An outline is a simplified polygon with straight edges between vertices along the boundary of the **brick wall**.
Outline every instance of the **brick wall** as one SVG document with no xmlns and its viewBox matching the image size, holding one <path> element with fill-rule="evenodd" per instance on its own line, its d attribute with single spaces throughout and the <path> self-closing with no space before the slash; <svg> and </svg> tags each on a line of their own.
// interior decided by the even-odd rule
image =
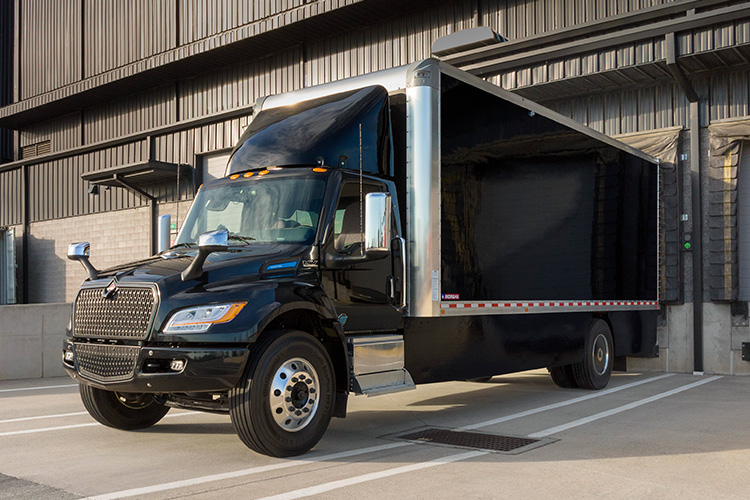
<svg viewBox="0 0 750 500">
<path fill-rule="evenodd" d="M 145 258 L 150 255 L 149 228 L 149 208 L 144 207 L 133 209 L 33 223 L 30 226 L 29 241 L 29 302 L 36 303 L 63 302 L 72 302 L 81 283 L 87 276 L 80 263 L 68 260 L 66 256 L 69 243 L 87 241 L 91 243 L 91 263 L 98 269 L 102 269 L 134 260 Z"/>
</svg>

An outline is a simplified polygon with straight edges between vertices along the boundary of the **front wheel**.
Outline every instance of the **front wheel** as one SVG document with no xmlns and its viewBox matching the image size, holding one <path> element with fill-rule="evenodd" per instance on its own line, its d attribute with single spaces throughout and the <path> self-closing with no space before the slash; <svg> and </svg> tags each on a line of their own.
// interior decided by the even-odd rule
<svg viewBox="0 0 750 500">
<path fill-rule="evenodd" d="M 103 425 L 123 430 L 133 430 L 146 428 L 155 424 L 163 418 L 169 410 L 169 408 L 157 402 L 151 394 L 139 393 L 122 393 L 104 390 L 80 384 L 79 390 L 83 404 L 91 416 Z"/>
<path fill-rule="evenodd" d="M 253 353 L 243 377 L 235 388 L 230 391 L 230 414 L 233 425 L 240 439 L 250 448 L 257 452 L 276 457 L 285 457 L 299 455 L 308 451 L 320 440 L 327 428 L 332 415 L 335 392 L 335 384 L 332 363 L 326 350 L 318 340 L 307 333 L 291 330 L 282 330 L 270 334 L 259 340 L 253 347 Z"/>
<path fill-rule="evenodd" d="M 585 344 L 583 360 L 573 365 L 573 373 L 578 386 L 582 388 L 596 390 L 604 388 L 608 383 L 611 376 L 614 353 L 612 334 L 607 323 L 600 319 L 595 319 L 590 322 Z"/>
</svg>

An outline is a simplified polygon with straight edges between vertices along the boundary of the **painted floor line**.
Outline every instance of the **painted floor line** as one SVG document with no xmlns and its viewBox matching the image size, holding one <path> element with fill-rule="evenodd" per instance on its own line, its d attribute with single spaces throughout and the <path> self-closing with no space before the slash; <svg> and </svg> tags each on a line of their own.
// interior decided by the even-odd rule
<svg viewBox="0 0 750 500">
<path fill-rule="evenodd" d="M 11 423 L 16 422 L 36 420 L 44 419 L 65 417 L 74 416 L 86 415 L 89 413 L 84 411 L 85 412 L 78 412 L 58 414 L 38 416 L 16 418 L 12 419 L 0 420 L 0 424 Z"/>
<path fill-rule="evenodd" d="M 470 459 L 489 454 L 487 451 L 477 451 L 452 455 L 425 462 L 389 469 L 383 471 L 356 476 L 283 493 L 259 499 L 260 500 L 291 500 L 319 494 L 365 482 L 445 464 Z M 563 430 L 582 425 L 644 405 L 688 390 L 721 378 L 719 375 L 693 383 L 628 404 L 582 419 L 578 420 L 537 433 L 529 435 L 529 437 L 542 437 L 559 432 Z"/>
<path fill-rule="evenodd" d="M 300 498 L 304 498 L 315 495 L 365 482 L 429 468 L 445 464 L 466 460 L 489 454 L 485 451 L 473 451 L 439 458 L 434 460 L 412 464 L 377 472 L 371 473 L 331 482 L 263 498 L 259 500 L 291 500 Z"/>
<path fill-rule="evenodd" d="M 60 426 L 30 429 L 16 431 L 0 432 L 0 437 L 20 435 L 63 430 L 94 426 L 101 426 L 102 424 L 95 422 L 90 422 L 88 423 L 76 424 Z M 190 412 L 169 414 L 165 416 L 165 418 L 186 416 L 187 415 L 193 415 L 204 414 L 201 412 Z"/>
<path fill-rule="evenodd" d="M 44 386 L 36 387 L 21 388 L 7 389 L 0 389 L 0 393 L 13 392 L 29 391 L 36 390 L 41 390 L 63 388 L 78 387 L 78 384 L 67 384 L 63 385 Z"/>
<path fill-rule="evenodd" d="M 333 460 L 366 454 L 389 449 L 407 446 L 416 446 L 410 442 L 400 442 L 347 451 L 301 460 L 293 460 L 270 465 L 204 476 L 183 480 L 126 490 L 91 497 L 82 500 L 111 500 L 142 495 L 203 484 L 211 482 L 234 478 L 308 464 Z M 593 394 L 503 417 L 479 423 L 462 429 L 476 428 L 495 424 L 499 421 L 505 421 L 580 402 L 590 399 L 669 377 L 675 374 L 666 374 L 627 384 Z"/>
<path fill-rule="evenodd" d="M 688 390 L 711 382 L 723 378 L 720 376 L 714 376 L 707 379 L 696 382 L 649 397 L 615 408 L 608 410 L 586 417 L 564 424 L 534 433 L 527 435 L 531 438 L 541 438 L 567 430 L 576 427 L 632 409 Z"/>
<path fill-rule="evenodd" d="M 404 442 L 399 442 L 365 448 L 356 450 L 352 450 L 303 459 L 294 459 L 272 464 L 224 473 L 222 473 L 166 483 L 88 497 L 81 500 L 112 500 L 149 494 L 169 490 L 198 485 L 216 481 L 225 480 L 304 465 L 346 458 L 363 454 L 374 453 L 412 445 L 412 443 Z"/>
<path fill-rule="evenodd" d="M 660 380 L 676 375 L 672 373 L 649 378 L 600 391 L 588 394 L 587 395 L 548 405 L 501 417 L 487 421 L 461 427 L 455 430 L 462 431 L 473 430 L 536 414 L 555 409 L 575 404 L 604 396 L 617 392 Z"/>
</svg>

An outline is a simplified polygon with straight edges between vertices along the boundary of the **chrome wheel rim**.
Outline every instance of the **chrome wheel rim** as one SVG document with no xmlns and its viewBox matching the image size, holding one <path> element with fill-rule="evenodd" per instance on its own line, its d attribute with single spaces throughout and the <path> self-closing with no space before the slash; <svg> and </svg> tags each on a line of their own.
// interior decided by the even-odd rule
<svg viewBox="0 0 750 500">
<path fill-rule="evenodd" d="M 592 353 L 593 365 L 594 369 L 598 375 L 604 375 L 608 369 L 610 357 L 610 353 L 609 344 L 605 336 L 600 334 L 594 339 Z"/>
<path fill-rule="evenodd" d="M 269 395 L 270 410 L 274 420 L 279 427 L 290 432 L 296 432 L 306 427 L 312 420 L 317 411 L 319 403 L 319 379 L 316 371 L 308 361 L 302 358 L 292 358 L 281 365 L 274 374 Z"/>
</svg>

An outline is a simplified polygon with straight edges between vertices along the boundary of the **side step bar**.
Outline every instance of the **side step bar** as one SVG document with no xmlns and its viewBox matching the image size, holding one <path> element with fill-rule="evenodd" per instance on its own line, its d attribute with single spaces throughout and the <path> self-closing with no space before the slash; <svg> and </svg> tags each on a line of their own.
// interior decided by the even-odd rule
<svg viewBox="0 0 750 500">
<path fill-rule="evenodd" d="M 409 373 L 404 367 L 404 343 L 402 335 L 361 335 L 348 338 L 348 350 L 352 361 L 353 375 L 350 388 L 352 392 L 371 396 L 391 393 L 414 389 L 415 385 Z"/>
</svg>

